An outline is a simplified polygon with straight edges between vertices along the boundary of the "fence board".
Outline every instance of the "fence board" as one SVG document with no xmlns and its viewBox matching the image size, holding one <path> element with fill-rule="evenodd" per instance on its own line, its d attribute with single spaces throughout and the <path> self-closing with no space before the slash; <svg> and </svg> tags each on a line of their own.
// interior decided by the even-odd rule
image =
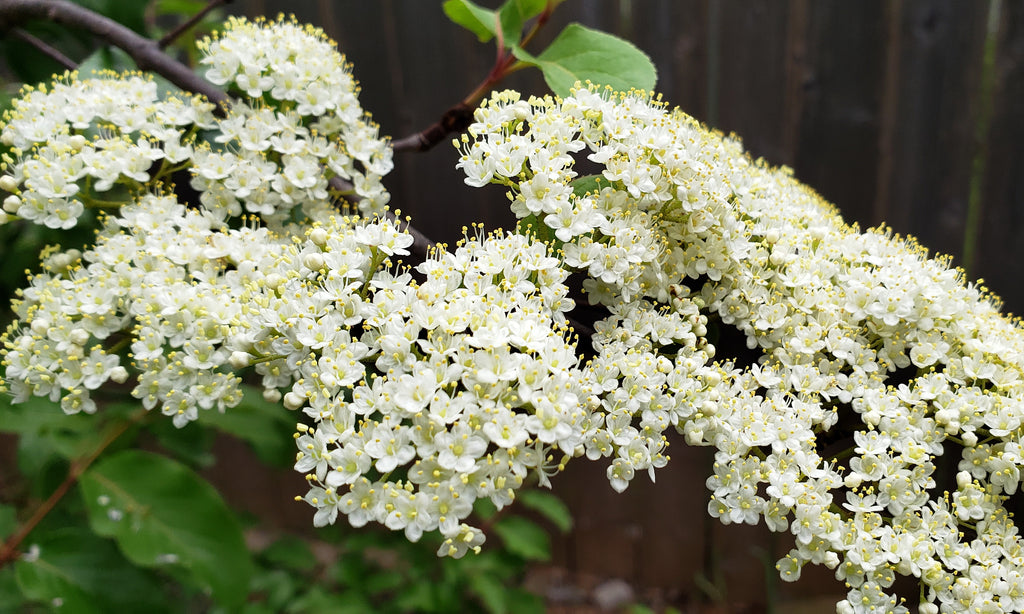
<svg viewBox="0 0 1024 614">
<path fill-rule="evenodd" d="M 986 3 L 913 1 L 904 3 L 900 22 L 895 111 L 891 140 L 883 145 L 891 154 L 892 169 L 885 189 L 889 199 L 875 207 L 877 216 L 867 221 L 874 224 L 884 221 L 901 232 L 913 234 L 934 252 L 961 254 L 973 151 L 973 126 L 977 118 L 977 98 L 969 93 L 977 91 L 985 37 Z"/>
<path fill-rule="evenodd" d="M 850 220 L 862 220 L 864 207 L 873 204 L 876 180 L 877 141 L 879 132 L 879 85 L 882 81 L 883 51 L 885 29 L 881 22 L 884 16 L 880 3 L 812 2 L 809 8 L 807 39 L 809 77 L 805 84 L 803 110 L 800 121 L 798 149 L 794 167 L 798 178 L 812 186 L 828 200 L 837 204 Z"/>
<path fill-rule="evenodd" d="M 982 201 L 986 206 L 982 220 L 979 244 L 979 272 L 988 282 L 990 287 L 1006 299 L 1008 308 L 1019 315 L 1024 311 L 1024 303 L 1021 299 L 1024 274 L 1024 194 L 1024 124 L 1024 32 L 1024 2 L 1004 2 L 999 45 L 996 61 L 996 83 L 986 162 L 985 181 Z"/>
</svg>

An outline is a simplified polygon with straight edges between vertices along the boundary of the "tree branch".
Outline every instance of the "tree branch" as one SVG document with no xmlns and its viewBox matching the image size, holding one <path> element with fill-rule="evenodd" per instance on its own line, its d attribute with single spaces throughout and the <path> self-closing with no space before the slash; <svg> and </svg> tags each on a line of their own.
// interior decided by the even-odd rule
<svg viewBox="0 0 1024 614">
<path fill-rule="evenodd" d="M 110 19 L 64 0 L 0 0 L 0 31 L 15 28 L 21 24 L 36 19 L 44 19 L 89 32 L 126 52 L 141 70 L 148 70 L 160 75 L 183 90 L 201 94 L 223 107 L 230 104 L 230 98 L 227 93 L 199 77 L 186 66 L 163 52 L 158 43 L 144 37 Z M 429 249 L 436 243 L 406 222 L 406 229 L 415 239 L 410 253 L 421 259 L 425 259 Z M 351 187 L 335 176 L 330 183 L 333 188 L 341 192 L 349 191 Z M 231 0 L 212 0 L 209 7 L 215 6 Z M 396 219 L 389 210 L 388 217 Z M 473 113 L 469 110 L 470 120 Z"/>
<path fill-rule="evenodd" d="M 482 99 L 501 81 L 509 74 L 516 71 L 522 64 L 517 65 L 515 56 L 508 50 L 504 49 L 503 33 L 499 22 L 496 28 L 497 52 L 493 66 L 482 82 L 459 103 L 448 109 L 439 120 L 421 132 L 393 141 L 394 152 L 409 151 L 427 151 L 441 142 L 450 134 L 464 132 L 472 122 L 473 111 Z M 548 0 L 545 7 L 537 17 L 529 31 L 518 43 L 522 47 L 529 43 L 550 19 L 556 3 Z"/>
<path fill-rule="evenodd" d="M 392 147 L 395 152 L 404 151 L 427 151 L 442 141 L 446 136 L 455 132 L 463 132 L 472 122 L 474 109 L 465 103 L 461 102 L 446 111 L 438 121 L 426 129 L 420 132 L 393 142 Z"/>
<path fill-rule="evenodd" d="M 209 0 L 205 7 L 190 18 L 180 24 L 161 38 L 157 43 L 158 48 L 164 49 L 179 37 L 193 27 L 215 8 L 230 3 L 234 0 Z"/>
<path fill-rule="evenodd" d="M 184 90 L 204 95 L 211 101 L 218 104 L 228 103 L 229 98 L 225 92 L 217 88 L 194 73 L 191 69 L 163 52 L 157 43 L 106 17 L 85 8 L 63 0 L 0 0 L 0 29 L 10 29 L 32 20 L 43 19 L 72 28 L 85 30 L 126 52 L 141 70 L 157 73 Z"/>
<path fill-rule="evenodd" d="M 59 50 L 42 40 L 28 32 L 20 28 L 14 28 L 10 30 L 12 35 L 30 44 L 62 66 L 68 70 L 74 70 L 78 64 L 70 59 Z"/>
</svg>

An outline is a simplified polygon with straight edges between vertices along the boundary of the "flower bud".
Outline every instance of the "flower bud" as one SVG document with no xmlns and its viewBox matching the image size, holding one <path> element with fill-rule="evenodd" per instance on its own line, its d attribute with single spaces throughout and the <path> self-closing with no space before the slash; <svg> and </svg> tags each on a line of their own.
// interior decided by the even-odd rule
<svg viewBox="0 0 1024 614">
<path fill-rule="evenodd" d="M 937 605 L 933 603 L 923 603 L 919 605 L 919 614 L 939 614 L 939 609 Z"/>
<path fill-rule="evenodd" d="M 280 401 L 282 397 L 282 395 L 279 390 L 272 388 L 268 388 L 263 390 L 263 398 L 267 401 L 272 403 L 276 403 Z"/>
<path fill-rule="evenodd" d="M 84 147 L 87 142 L 87 139 L 83 135 L 77 134 L 69 137 L 68 141 L 68 145 L 75 151 L 79 151 Z"/>
<path fill-rule="evenodd" d="M 3 202 L 3 210 L 10 214 L 16 214 L 21 205 L 21 201 L 19 197 L 14 195 L 9 195 Z"/>
<path fill-rule="evenodd" d="M 323 256 L 318 253 L 309 253 L 304 256 L 303 261 L 304 266 L 314 271 L 319 271 L 326 265 Z"/>
<path fill-rule="evenodd" d="M 978 439 L 976 433 L 972 431 L 964 432 L 961 438 L 966 448 L 967 447 L 974 447 L 978 444 Z"/>
<path fill-rule="evenodd" d="M 972 477 L 970 473 L 966 471 L 961 471 L 957 473 L 956 478 L 957 484 L 959 489 L 965 489 L 973 483 Z"/>
<path fill-rule="evenodd" d="M 281 286 L 286 280 L 283 276 L 277 273 L 271 273 L 264 278 L 264 284 L 268 289 L 275 290 Z"/>
<path fill-rule="evenodd" d="M 310 231 L 308 236 L 310 241 L 317 246 L 322 247 L 327 243 L 329 236 L 326 230 L 321 227 L 316 227 Z"/>
<path fill-rule="evenodd" d="M 82 328 L 75 328 L 70 332 L 69 337 L 73 344 L 80 346 L 84 346 L 89 340 L 91 336 L 89 332 Z"/>
<path fill-rule="evenodd" d="M 119 365 L 110 370 L 109 375 L 110 379 L 116 383 L 121 384 L 128 380 L 129 374 L 127 370 L 123 366 Z"/>
<path fill-rule="evenodd" d="M 296 393 L 293 390 L 284 395 L 283 400 L 285 408 L 292 411 L 297 410 L 305 405 L 306 400 L 304 396 Z"/>
<path fill-rule="evenodd" d="M 239 351 L 234 351 L 229 358 L 229 364 L 235 369 L 241 369 L 250 365 L 250 355 L 247 353 Z"/>
<path fill-rule="evenodd" d="M 46 335 L 51 325 L 50 319 L 40 317 L 32 320 L 30 327 L 33 332 L 39 335 Z"/>
<path fill-rule="evenodd" d="M 0 177 L 0 189 L 1 189 L 7 192 L 13 193 L 18 190 L 18 184 L 15 180 L 12 175 L 4 175 Z"/>
</svg>

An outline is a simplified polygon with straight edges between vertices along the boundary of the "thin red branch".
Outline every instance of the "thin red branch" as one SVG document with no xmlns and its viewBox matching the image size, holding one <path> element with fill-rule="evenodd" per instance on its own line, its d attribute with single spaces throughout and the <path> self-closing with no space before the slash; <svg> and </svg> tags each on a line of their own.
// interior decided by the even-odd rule
<svg viewBox="0 0 1024 614">
<path fill-rule="evenodd" d="M 130 427 L 142 420 L 149 413 L 143 409 L 138 411 L 109 432 L 94 450 L 80 458 L 74 460 L 70 463 L 66 477 L 50 496 L 35 509 L 29 519 L 24 522 L 0 547 L 0 568 L 19 558 L 21 554 L 19 547 L 31 532 L 67 493 L 80 477 L 114 441 L 127 431 Z"/>
<path fill-rule="evenodd" d="M 504 48 L 504 35 L 499 19 L 496 15 L 497 22 L 496 27 L 497 50 L 495 61 L 488 74 L 473 91 L 460 102 L 445 111 L 439 120 L 420 132 L 395 140 L 392 144 L 395 152 L 410 151 L 427 151 L 442 142 L 451 134 L 463 132 L 472 122 L 473 110 L 490 91 L 509 74 L 515 70 L 517 60 L 510 50 Z M 549 20 L 556 4 L 549 0 L 544 9 L 537 17 L 530 29 L 520 42 L 520 46 L 525 46 Z"/>
</svg>

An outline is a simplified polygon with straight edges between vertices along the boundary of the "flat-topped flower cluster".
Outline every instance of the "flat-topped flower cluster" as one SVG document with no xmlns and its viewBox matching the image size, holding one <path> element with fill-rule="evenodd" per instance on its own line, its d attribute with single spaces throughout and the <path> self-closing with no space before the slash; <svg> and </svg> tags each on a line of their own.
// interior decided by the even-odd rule
<svg viewBox="0 0 1024 614">
<path fill-rule="evenodd" d="M 717 448 L 708 513 L 726 523 L 758 523 L 793 534 L 795 546 L 777 565 L 784 579 L 795 580 L 806 562 L 828 565 L 851 589 L 839 612 L 906 612 L 906 605 L 888 592 L 898 573 L 921 579 L 921 612 L 1011 612 L 1024 608 L 1024 549 L 1004 504 L 1020 485 L 1022 419 L 1024 415 L 1024 335 L 1016 322 L 999 315 L 995 300 L 916 244 L 879 229 L 862 233 L 844 224 L 832 207 L 782 169 L 773 169 L 746 156 L 739 145 L 641 92 L 612 94 L 590 86 L 564 99 L 521 99 L 514 91 L 495 95 L 477 111 L 467 136 L 458 144 L 467 185 L 504 184 L 521 225 L 549 238 L 565 266 L 587 275 L 583 285 L 590 302 L 606 306 L 612 315 L 598 324 L 592 367 L 605 364 L 607 391 L 591 420 L 608 423 L 623 406 L 648 438 L 671 423 L 690 443 Z M 659 325 L 630 337 L 621 328 L 653 314 L 701 314 L 686 343 L 663 337 Z M 750 352 L 717 357 L 708 340 L 708 330 L 739 329 Z M 937 485 L 936 463 L 951 455 L 957 471 L 955 483 Z M 633 475 L 623 444 L 608 472 L 613 479 Z M 635 379 L 624 366 L 651 365 Z"/>
<path fill-rule="evenodd" d="M 1020 483 L 1024 336 L 1016 323 L 1000 315 L 994 299 L 914 243 L 879 229 L 861 233 L 788 172 L 750 159 L 738 144 L 642 92 L 615 93 L 583 86 L 564 99 L 495 94 L 480 107 L 459 146 L 467 185 L 503 184 L 520 223 L 514 233 L 471 231 L 451 252 L 438 247 L 422 262 L 402 263 L 414 238 L 399 224 L 379 216 L 390 198 L 379 181 L 391 168 L 391 149 L 362 111 L 344 61 L 321 32 L 289 22 L 231 21 L 223 34 L 203 44 L 208 79 L 241 95 L 220 111 L 196 96 L 161 96 L 155 83 L 139 75 L 66 76 L 50 89 L 25 92 L 0 133 L 13 152 L 0 179 L 6 217 L 68 229 L 100 212 L 96 244 L 85 251 L 50 249 L 14 307 L 18 319 L 2 337 L 6 386 L 17 401 L 48 396 L 69 413 L 98 411 L 92 390 L 130 380 L 134 397 L 182 426 L 210 411 L 228 411 L 241 400 L 242 378 L 258 379 L 267 398 L 300 412 L 295 469 L 306 475 L 318 527 L 345 515 L 353 527 L 378 522 L 415 540 L 435 530 L 444 538 L 438 554 L 458 557 L 485 541 L 471 517 L 478 498 L 503 508 L 531 478 L 544 484 L 572 458 L 601 459 L 616 490 L 668 463 L 666 430 L 675 428 L 689 444 L 716 447 L 709 513 L 724 523 L 761 523 L 792 536 L 794 547 L 777 565 L 784 579 L 796 580 L 806 562 L 827 565 L 850 588 L 839 612 L 908 612 L 907 605 L 890 592 L 898 574 L 920 579 L 920 612 L 1015 612 L 1024 608 L 1024 564 L 1020 536 L 1004 505 Z M 340 215 L 329 179 L 345 181 L 361 218 Z M 598 307 L 595 321 L 582 322 L 580 299 Z M 938 463 L 953 462 L 955 478 L 942 483 Z M 188 203 L 174 184 L 186 182 L 199 195 Z M 747 347 L 729 348 L 727 330 Z"/>
</svg>

